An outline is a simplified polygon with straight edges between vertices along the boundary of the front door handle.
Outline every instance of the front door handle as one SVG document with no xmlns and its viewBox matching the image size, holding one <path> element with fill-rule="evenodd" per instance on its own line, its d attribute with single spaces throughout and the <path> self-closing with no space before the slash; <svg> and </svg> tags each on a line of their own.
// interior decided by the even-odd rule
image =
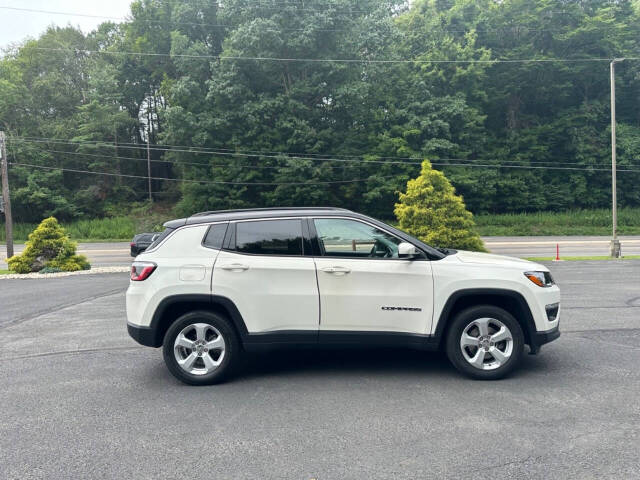
<svg viewBox="0 0 640 480">
<path fill-rule="evenodd" d="M 233 271 L 244 271 L 249 269 L 249 266 L 244 264 L 237 263 L 233 263 L 233 264 L 222 265 L 220 268 L 224 270 Z"/>
<path fill-rule="evenodd" d="M 344 275 L 350 273 L 351 270 L 348 268 L 340 266 L 335 266 L 331 267 L 326 267 L 322 268 L 322 271 L 338 275 Z"/>
</svg>

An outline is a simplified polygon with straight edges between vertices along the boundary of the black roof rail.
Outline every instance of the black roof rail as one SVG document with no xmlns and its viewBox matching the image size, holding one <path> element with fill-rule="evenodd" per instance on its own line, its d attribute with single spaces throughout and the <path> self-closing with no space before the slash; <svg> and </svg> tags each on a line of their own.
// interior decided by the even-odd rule
<svg viewBox="0 0 640 480">
<path fill-rule="evenodd" d="M 199 212 L 190 216 L 193 217 L 204 216 L 209 215 L 227 213 L 241 212 L 264 211 L 292 210 L 325 210 L 348 211 L 348 209 L 337 207 L 264 207 L 260 208 L 252 208 L 236 209 L 216 210 Z"/>
</svg>

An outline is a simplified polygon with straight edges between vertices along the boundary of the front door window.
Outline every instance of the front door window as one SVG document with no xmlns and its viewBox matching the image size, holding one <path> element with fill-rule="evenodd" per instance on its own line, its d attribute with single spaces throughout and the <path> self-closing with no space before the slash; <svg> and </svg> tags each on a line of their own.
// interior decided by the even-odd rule
<svg viewBox="0 0 640 480">
<path fill-rule="evenodd" d="M 316 229 L 320 245 L 322 256 L 353 258 L 398 258 L 398 245 L 403 241 L 375 227 L 365 223 L 353 220 L 343 219 L 324 218 L 313 220 Z"/>
</svg>

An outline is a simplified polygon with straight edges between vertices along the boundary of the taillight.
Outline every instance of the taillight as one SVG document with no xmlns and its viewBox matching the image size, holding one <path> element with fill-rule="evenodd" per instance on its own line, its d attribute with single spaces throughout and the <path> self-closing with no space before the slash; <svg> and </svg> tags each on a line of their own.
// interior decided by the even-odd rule
<svg viewBox="0 0 640 480">
<path fill-rule="evenodd" d="M 136 243 L 135 242 L 131 242 L 130 245 L 131 247 L 135 247 L 136 245 Z"/>
<path fill-rule="evenodd" d="M 156 263 L 148 262 L 133 262 L 130 277 L 132 281 L 142 281 L 149 277 L 157 267 Z"/>
</svg>

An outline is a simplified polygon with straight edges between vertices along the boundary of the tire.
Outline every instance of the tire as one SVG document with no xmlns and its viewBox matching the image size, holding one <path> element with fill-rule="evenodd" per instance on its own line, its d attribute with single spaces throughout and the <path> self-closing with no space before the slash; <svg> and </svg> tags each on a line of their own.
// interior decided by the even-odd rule
<svg viewBox="0 0 640 480">
<path fill-rule="evenodd" d="M 193 311 L 180 316 L 169 328 L 165 335 L 163 345 L 163 354 L 165 362 L 170 372 L 179 380 L 190 385 L 208 385 L 222 382 L 231 376 L 240 359 L 241 351 L 238 339 L 233 328 L 227 318 L 219 314 L 206 311 Z"/>
<path fill-rule="evenodd" d="M 448 357 L 452 363 L 460 372 L 474 379 L 485 380 L 496 380 L 504 377 L 513 371 L 521 361 L 524 351 L 524 335 L 521 327 L 517 320 L 508 312 L 500 308 L 488 305 L 481 305 L 469 308 L 457 314 L 448 331 L 446 341 L 446 349 Z"/>
</svg>

